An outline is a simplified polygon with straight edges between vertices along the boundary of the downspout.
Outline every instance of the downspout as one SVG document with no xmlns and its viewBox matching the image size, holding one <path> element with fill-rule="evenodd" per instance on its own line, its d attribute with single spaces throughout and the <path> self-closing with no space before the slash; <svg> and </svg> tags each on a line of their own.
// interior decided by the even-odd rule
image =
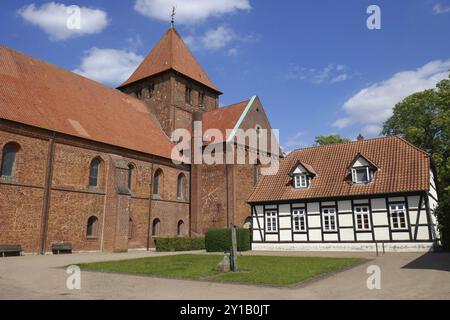
<svg viewBox="0 0 450 320">
<path fill-rule="evenodd" d="M 109 175 L 109 169 L 113 162 L 111 158 L 108 159 L 110 159 L 109 163 L 104 162 L 106 167 L 105 178 L 104 176 L 105 182 L 105 192 L 103 208 L 102 230 L 101 235 L 101 252 L 103 252 L 104 246 L 104 235 L 106 216 L 107 205 L 108 193 L 108 182 L 110 178 Z"/>
<path fill-rule="evenodd" d="M 151 222 L 152 202 L 153 188 L 154 168 L 154 164 L 152 161 L 151 170 L 151 181 L 150 188 L 149 203 L 148 220 L 147 237 L 147 241 L 146 250 L 148 251 L 150 250 L 150 246 L 151 228 Z"/>
<path fill-rule="evenodd" d="M 48 227 L 49 209 L 51 192 L 51 188 L 53 173 L 54 156 L 55 140 L 56 134 L 57 133 L 53 132 L 51 137 L 49 140 L 49 145 L 47 161 L 46 176 L 44 191 L 43 205 L 41 225 L 40 250 L 40 254 L 43 255 L 45 254 Z"/>
</svg>

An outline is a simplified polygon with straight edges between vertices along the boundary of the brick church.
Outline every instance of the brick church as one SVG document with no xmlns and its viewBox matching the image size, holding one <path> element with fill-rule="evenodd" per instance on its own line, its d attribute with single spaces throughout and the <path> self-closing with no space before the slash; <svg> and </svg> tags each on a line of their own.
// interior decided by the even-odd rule
<svg viewBox="0 0 450 320">
<path fill-rule="evenodd" d="M 174 28 L 170 28 L 131 76 L 115 90 L 86 78 L 0 45 L 0 245 L 21 245 L 25 253 L 49 253 L 53 244 L 71 243 L 74 251 L 123 251 L 153 247 L 155 236 L 192 236 L 204 234 L 209 227 L 244 226 L 251 222 L 251 211 L 247 201 L 258 178 L 258 163 L 238 165 L 174 164 L 170 156 L 174 145 L 170 138 L 174 130 L 180 128 L 192 130 L 193 121 L 203 121 L 203 129 L 218 128 L 224 135 L 223 141 L 213 141 L 218 144 L 231 144 L 248 152 L 254 152 L 245 145 L 238 145 L 225 134 L 227 129 L 271 128 L 258 97 L 226 107 L 219 108 L 220 91 L 208 77 Z"/>
</svg>

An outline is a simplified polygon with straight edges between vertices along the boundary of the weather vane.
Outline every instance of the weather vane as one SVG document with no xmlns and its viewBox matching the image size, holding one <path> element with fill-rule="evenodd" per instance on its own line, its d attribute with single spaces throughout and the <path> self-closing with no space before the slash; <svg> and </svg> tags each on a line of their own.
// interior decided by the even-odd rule
<svg viewBox="0 0 450 320">
<path fill-rule="evenodd" d="M 173 29 L 174 26 L 176 12 L 176 9 L 174 5 L 172 9 L 171 20 L 171 25 Z"/>
</svg>

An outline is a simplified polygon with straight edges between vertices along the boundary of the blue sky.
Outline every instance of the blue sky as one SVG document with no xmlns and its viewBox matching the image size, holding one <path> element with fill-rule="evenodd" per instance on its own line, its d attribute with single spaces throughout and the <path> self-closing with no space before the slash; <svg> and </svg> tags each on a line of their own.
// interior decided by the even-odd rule
<svg viewBox="0 0 450 320">
<path fill-rule="evenodd" d="M 348 0 L 344 1 L 320 0 L 311 1 L 237 0 L 175 0 L 83 1 L 9 1 L 3 1 L 0 16 L 0 44 L 95 79 L 113 87 L 122 81 L 148 52 L 168 28 L 172 3 L 177 5 L 176 27 L 214 83 L 222 90 L 221 105 L 226 105 L 249 98 L 255 94 L 260 97 L 273 127 L 279 129 L 281 143 L 287 150 L 313 144 L 315 135 L 338 133 L 346 137 L 355 138 L 359 132 L 368 137 L 376 137 L 382 123 L 389 115 L 394 104 L 410 93 L 432 87 L 439 80 L 447 76 L 450 66 L 450 0 L 407 0 L 385 1 Z M 82 27 L 78 30 L 68 30 L 63 24 L 67 19 L 65 6 L 81 6 Z M 369 30 L 366 25 L 368 5 L 377 4 L 381 10 L 381 30 Z"/>
</svg>

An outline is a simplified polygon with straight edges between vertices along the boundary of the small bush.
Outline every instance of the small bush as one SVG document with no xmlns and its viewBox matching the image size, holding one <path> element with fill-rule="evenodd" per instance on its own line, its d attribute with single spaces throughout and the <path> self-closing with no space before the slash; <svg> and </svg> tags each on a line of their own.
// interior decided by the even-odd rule
<svg viewBox="0 0 450 320">
<path fill-rule="evenodd" d="M 173 238 L 157 238 L 155 242 L 156 242 L 156 251 L 161 252 L 187 251 L 198 250 L 205 250 L 205 237 L 191 237 L 193 238 L 185 237 L 175 237 Z"/>
<path fill-rule="evenodd" d="M 439 224 L 438 228 L 439 228 L 441 244 L 444 250 L 450 251 L 450 191 L 446 191 L 442 195 L 438 206 L 435 211 Z"/>
<path fill-rule="evenodd" d="M 205 240 L 206 250 L 209 252 L 226 252 L 231 250 L 232 245 L 231 232 L 231 228 L 215 228 L 213 229 L 209 229 L 206 235 Z M 246 251 L 251 250 L 250 229 L 237 229 L 237 235 L 236 233 L 237 241 L 237 247 L 238 251 Z"/>
</svg>

